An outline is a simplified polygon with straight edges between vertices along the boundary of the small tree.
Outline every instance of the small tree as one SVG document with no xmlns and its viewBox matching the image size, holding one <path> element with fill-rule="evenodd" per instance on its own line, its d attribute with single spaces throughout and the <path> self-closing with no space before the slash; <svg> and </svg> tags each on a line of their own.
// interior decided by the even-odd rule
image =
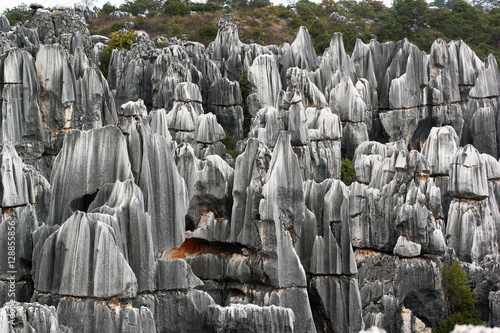
<svg viewBox="0 0 500 333">
<path fill-rule="evenodd" d="M 355 179 L 355 170 L 350 160 L 346 158 L 345 158 L 341 160 L 341 179 L 348 187 Z"/>
<path fill-rule="evenodd" d="M 482 325 L 483 323 L 475 309 L 476 301 L 473 296 L 470 288 L 467 284 L 467 278 L 463 270 L 457 262 L 453 262 L 450 266 L 444 264 L 443 269 L 443 286 L 448 306 L 448 319 L 441 319 L 437 326 L 432 329 L 433 333 L 447 333 L 452 331 L 456 325 L 472 324 L 473 325 Z"/>
<path fill-rule="evenodd" d="M 164 8 L 164 11 L 167 15 L 172 16 L 184 16 L 190 13 L 191 12 L 191 8 L 183 2 L 178 0 L 168 0 Z"/>
<path fill-rule="evenodd" d="M 128 30 L 127 34 L 123 34 L 118 31 L 111 34 L 111 41 L 103 52 L 101 59 L 101 71 L 105 78 L 108 76 L 109 66 L 110 61 L 113 50 L 116 49 L 120 50 L 123 49 L 129 50 L 134 42 L 135 36 L 133 30 Z"/>
</svg>

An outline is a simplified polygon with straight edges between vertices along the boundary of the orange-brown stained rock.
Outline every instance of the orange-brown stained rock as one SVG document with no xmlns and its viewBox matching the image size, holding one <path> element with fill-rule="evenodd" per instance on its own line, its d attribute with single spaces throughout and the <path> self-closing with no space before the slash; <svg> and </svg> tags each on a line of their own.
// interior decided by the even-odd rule
<svg viewBox="0 0 500 333">
<path fill-rule="evenodd" d="M 215 245 L 203 244 L 198 243 L 193 241 L 187 238 L 180 247 L 176 249 L 167 250 L 164 256 L 167 259 L 183 259 L 189 257 L 193 257 L 201 253 L 211 253 L 225 255 L 225 253 L 221 252 L 220 247 Z"/>
</svg>

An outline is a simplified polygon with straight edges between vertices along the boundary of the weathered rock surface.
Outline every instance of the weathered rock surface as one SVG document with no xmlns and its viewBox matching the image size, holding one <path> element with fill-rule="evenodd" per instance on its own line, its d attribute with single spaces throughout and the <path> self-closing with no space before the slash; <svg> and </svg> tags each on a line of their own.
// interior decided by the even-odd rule
<svg viewBox="0 0 500 333">
<path fill-rule="evenodd" d="M 428 56 L 407 40 L 385 43 L 357 41 L 351 57 L 345 51 L 341 34 L 334 34 L 324 55 L 317 58 L 307 30 L 301 27 L 293 44 L 263 46 L 241 43 L 233 14 L 221 17 L 217 38 L 206 50 L 203 44 L 150 36 L 137 30 L 131 50 L 113 51 L 107 81 L 98 68 L 107 40 L 101 36 L 90 36 L 83 20 L 96 17 L 88 8 L 58 6 L 51 12 L 36 4 L 28 26 L 7 27 L 0 16 L 0 32 L 1 130 L 1 190 L 0 255 L 8 256 L 9 227 L 16 227 L 15 280 L 11 284 L 8 261 L 0 261 L 0 305 L 10 300 L 35 301 L 46 305 L 16 304 L 16 320 L 30 330 L 59 332 L 130 331 L 188 332 L 259 331 L 280 332 L 358 332 L 374 324 L 390 332 L 427 331 L 445 312 L 441 260 L 458 260 L 467 275 L 483 319 L 496 323 L 500 222 L 500 150 L 497 120 L 500 109 L 500 72 L 493 56 L 482 62 L 464 42 L 435 40 Z M 347 187 L 341 180 L 341 157 L 352 158 L 356 181 Z M 239 81 L 245 69 L 248 73 L 250 96 L 244 101 Z M 1 331 L 5 326 L 5 307 L 0 312 Z M 111 17 L 124 18 L 130 13 L 114 13 Z"/>
<path fill-rule="evenodd" d="M 42 248 L 35 278 L 35 287 L 38 291 L 61 295 L 84 297 L 108 298 L 115 297 L 128 298 L 135 297 L 137 293 L 137 280 L 116 242 L 114 231 L 110 226 L 94 219 L 90 216 L 81 212 L 76 212 L 70 216 L 58 230 L 47 238 Z"/>
<path fill-rule="evenodd" d="M 86 210 L 95 193 L 107 183 L 113 183 L 117 180 L 134 179 L 127 151 L 126 139 L 117 127 L 108 126 L 103 128 L 87 131 L 70 130 L 66 136 L 63 146 L 55 161 L 51 176 L 52 193 L 50 209 L 47 224 L 52 225 L 57 224 L 61 225 L 71 214 L 73 210 Z"/>
<path fill-rule="evenodd" d="M 21 328 L 25 331 L 30 332 L 53 333 L 71 332 L 68 328 L 59 323 L 56 308 L 36 303 L 25 303 L 11 302 L 0 309 L 0 329 L 4 332 L 13 332 Z M 10 316 L 13 312 L 14 316 L 10 318 Z M 13 318 L 12 322 L 9 321 Z"/>
<path fill-rule="evenodd" d="M 273 305 L 268 307 L 260 307 L 253 305 L 242 305 L 236 304 L 228 307 L 222 307 L 213 305 L 208 308 L 207 315 L 207 320 L 205 324 L 205 328 L 206 332 L 227 332 L 234 331 L 257 332 L 293 332 L 293 313 L 291 309 L 279 307 Z"/>
</svg>

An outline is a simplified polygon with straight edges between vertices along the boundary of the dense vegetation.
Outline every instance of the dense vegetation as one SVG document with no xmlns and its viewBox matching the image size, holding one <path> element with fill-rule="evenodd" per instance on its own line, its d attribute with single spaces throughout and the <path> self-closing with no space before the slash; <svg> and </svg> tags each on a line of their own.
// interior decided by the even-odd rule
<svg viewBox="0 0 500 333">
<path fill-rule="evenodd" d="M 146 30 L 151 36 L 162 35 L 169 37 L 175 36 L 201 42 L 206 45 L 215 38 L 218 20 L 223 13 L 233 12 L 238 23 L 240 38 L 245 42 L 254 42 L 264 44 L 280 44 L 293 41 L 296 30 L 302 25 L 307 25 L 317 52 L 321 54 L 329 44 L 332 33 L 338 31 L 343 33 L 347 52 L 352 52 L 357 37 L 367 42 L 374 37 L 381 42 L 406 38 L 423 50 L 429 53 L 432 42 L 439 37 L 447 41 L 454 39 L 462 39 L 473 48 L 481 59 L 492 53 L 500 60 L 500 10 L 497 0 L 474 0 L 470 3 L 454 0 L 436 0 L 430 5 L 424 0 L 394 0 L 393 6 L 388 8 L 380 1 L 365 0 L 358 2 L 351 0 L 323 0 L 318 4 L 305 0 L 298 1 L 295 6 L 271 5 L 269 0 L 209 0 L 205 3 L 192 3 L 186 0 L 126 0 L 121 6 L 115 7 L 108 2 L 100 8 L 95 8 L 100 19 L 90 22 L 91 33 L 111 36 L 112 32 L 118 30 L 123 23 L 132 19 L 112 20 L 106 16 L 113 11 L 118 10 L 130 12 L 135 15 L 147 12 L 147 18 L 138 17 L 131 20 L 136 23 L 136 28 Z M 12 24 L 25 21 L 30 15 L 30 10 L 25 4 L 3 11 Z"/>
<path fill-rule="evenodd" d="M 467 279 L 465 273 L 457 262 L 454 262 L 450 265 L 444 265 L 443 270 L 443 285 L 448 306 L 448 317 L 445 319 L 441 319 L 437 326 L 433 328 L 432 333 L 447 333 L 452 331 L 456 325 L 472 324 L 473 325 L 482 325 L 483 323 L 480 318 L 479 314 L 475 309 L 476 301 L 473 296 L 470 288 L 467 284 Z"/>
</svg>

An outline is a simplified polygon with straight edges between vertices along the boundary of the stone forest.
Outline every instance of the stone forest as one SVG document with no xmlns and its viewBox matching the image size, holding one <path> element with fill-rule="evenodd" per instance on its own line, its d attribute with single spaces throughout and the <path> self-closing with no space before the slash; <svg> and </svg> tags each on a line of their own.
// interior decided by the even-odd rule
<svg viewBox="0 0 500 333">
<path fill-rule="evenodd" d="M 406 39 L 391 42 L 357 41 L 351 55 L 345 51 L 342 34 L 333 32 L 328 48 L 318 57 L 306 27 L 298 28 L 293 44 L 265 45 L 241 42 L 233 13 L 221 15 L 215 40 L 208 45 L 176 38 L 150 37 L 145 31 L 121 29 L 114 37 L 133 41 L 128 49 L 116 49 L 109 53 L 109 66 L 105 75 L 100 69 L 110 38 L 90 34 L 85 21 L 86 12 L 78 9 L 48 10 L 34 6 L 28 22 L 11 26 L 5 16 L 0 16 L 1 165 L 0 286 L 0 332 L 276 332 L 428 332 L 446 318 L 473 309 L 480 325 L 500 326 L 500 75 L 494 55 L 481 59 L 464 41 L 435 39 L 428 54 Z M 453 292 L 471 296 L 472 304 L 457 304 Z M 457 287 L 450 278 L 458 275 L 464 282 Z M 475 328 L 479 332 L 498 332 L 495 328 Z M 350 182 L 342 176 L 353 168 Z"/>
</svg>

